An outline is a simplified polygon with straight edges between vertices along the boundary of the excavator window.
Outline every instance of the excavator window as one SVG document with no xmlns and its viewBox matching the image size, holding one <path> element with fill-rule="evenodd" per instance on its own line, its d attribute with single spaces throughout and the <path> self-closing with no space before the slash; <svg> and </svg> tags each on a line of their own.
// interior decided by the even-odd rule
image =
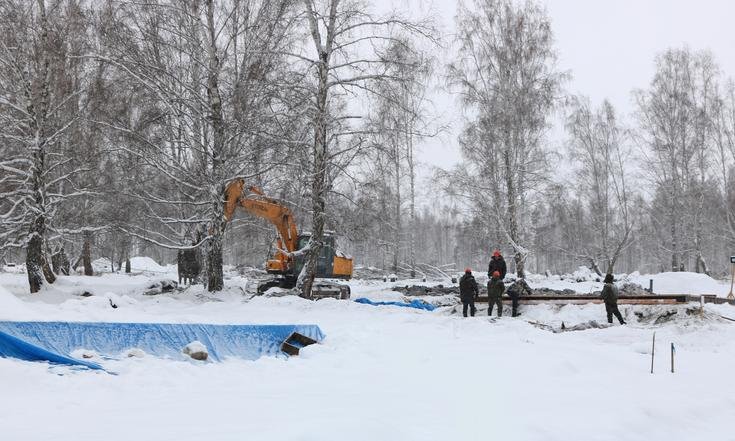
<svg viewBox="0 0 735 441">
<path fill-rule="evenodd" d="M 297 245 L 297 250 L 299 250 L 305 247 L 308 243 L 310 239 L 310 236 L 302 236 L 300 237 L 299 237 Z"/>
<path fill-rule="evenodd" d="M 335 249 L 335 241 L 334 236 L 330 235 L 325 235 L 323 241 L 324 247 L 326 248 Z M 297 249 L 302 249 L 308 244 L 310 239 L 310 235 L 303 235 L 299 237 L 297 244 Z"/>
</svg>

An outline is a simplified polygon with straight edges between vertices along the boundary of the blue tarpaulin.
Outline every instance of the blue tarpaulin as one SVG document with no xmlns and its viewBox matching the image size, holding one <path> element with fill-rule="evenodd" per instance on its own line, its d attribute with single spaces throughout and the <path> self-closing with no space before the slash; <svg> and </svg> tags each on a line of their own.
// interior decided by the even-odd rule
<svg viewBox="0 0 735 441">
<path fill-rule="evenodd" d="M 403 302 L 389 301 L 373 301 L 369 299 L 365 298 L 360 298 L 353 300 L 356 302 L 375 306 L 388 305 L 413 308 L 425 310 L 429 311 L 433 311 L 436 307 L 428 303 L 418 299 L 415 299 L 408 303 Z"/>
<path fill-rule="evenodd" d="M 192 324 L 53 322 L 20 322 L 0 321 L 0 356 L 17 358 L 32 361 L 43 361 L 101 369 L 98 364 L 73 358 L 69 355 L 76 349 L 92 350 L 104 357 L 117 358 L 127 350 L 137 348 L 151 355 L 162 357 L 182 358 L 182 348 L 194 341 L 199 341 L 208 349 L 209 360 L 218 361 L 231 357 L 254 360 L 262 356 L 282 354 L 280 345 L 295 331 L 321 343 L 325 336 L 317 325 L 228 325 Z"/>
<path fill-rule="evenodd" d="M 57 364 L 76 365 L 87 367 L 93 369 L 103 369 L 99 364 L 76 359 L 51 352 L 40 347 L 28 343 L 20 339 L 0 331 L 0 357 L 11 358 L 15 358 L 28 361 L 43 361 Z"/>
</svg>

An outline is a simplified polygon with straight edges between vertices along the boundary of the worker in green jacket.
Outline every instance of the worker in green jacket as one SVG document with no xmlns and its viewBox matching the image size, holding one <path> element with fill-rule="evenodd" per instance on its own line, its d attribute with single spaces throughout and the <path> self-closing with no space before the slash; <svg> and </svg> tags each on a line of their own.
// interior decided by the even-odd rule
<svg viewBox="0 0 735 441">
<path fill-rule="evenodd" d="M 502 303 L 502 297 L 505 290 L 505 286 L 500 276 L 500 271 L 494 271 L 491 278 L 488 282 L 487 286 L 488 290 L 488 301 L 489 305 L 488 310 L 488 316 L 492 315 L 493 306 L 497 304 L 498 317 L 501 317 L 503 308 Z"/>
<path fill-rule="evenodd" d="M 509 286 L 507 290 L 507 295 L 511 298 L 512 304 L 512 316 L 516 317 L 520 315 L 518 312 L 519 300 L 522 295 L 532 295 L 533 293 L 530 287 L 524 279 L 518 279 Z"/>
<path fill-rule="evenodd" d="M 606 309 L 608 323 L 612 324 L 613 320 L 612 319 L 613 315 L 618 319 L 621 325 L 626 324 L 618 308 L 617 303 L 619 293 L 618 289 L 614 284 L 614 279 L 612 274 L 607 274 L 604 280 L 604 285 L 602 291 L 601 296 L 604 301 Z"/>
</svg>

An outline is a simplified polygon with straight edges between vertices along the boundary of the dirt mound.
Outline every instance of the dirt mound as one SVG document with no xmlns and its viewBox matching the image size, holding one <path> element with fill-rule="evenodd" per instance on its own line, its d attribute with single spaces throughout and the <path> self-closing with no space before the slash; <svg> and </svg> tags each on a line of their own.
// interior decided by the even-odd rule
<svg viewBox="0 0 735 441">
<path fill-rule="evenodd" d="M 555 333 L 575 331 L 579 331 L 591 329 L 602 329 L 607 328 L 613 326 L 613 325 L 606 323 L 600 323 L 595 320 L 592 320 L 570 326 L 567 326 L 563 321 L 560 327 L 556 328 L 550 325 L 536 321 L 528 321 L 528 323 L 538 328 Z"/>
<path fill-rule="evenodd" d="M 403 293 L 408 296 L 440 296 L 450 294 L 459 295 L 459 288 L 457 285 L 447 286 L 441 285 L 433 286 L 407 285 L 403 287 L 396 287 L 395 290 Z M 532 294 L 542 296 L 557 296 L 562 295 L 566 296 L 583 295 L 587 295 L 570 289 L 566 289 L 560 290 L 543 287 L 532 289 Z M 487 287 L 483 284 L 478 284 L 479 291 L 479 295 L 483 296 L 487 295 Z M 508 282 L 506 289 L 510 284 Z"/>
<path fill-rule="evenodd" d="M 647 308 L 633 312 L 638 323 L 642 324 L 659 325 L 670 323 L 689 322 L 693 321 L 700 322 L 726 322 L 721 316 L 705 310 L 704 312 L 697 306 L 688 306 L 686 307 L 673 307 L 664 309 L 660 308 Z"/>
<path fill-rule="evenodd" d="M 621 287 L 619 289 L 621 295 L 653 295 L 645 289 L 640 285 L 636 283 L 626 283 Z"/>
<path fill-rule="evenodd" d="M 452 294 L 459 296 L 459 286 L 443 286 L 445 285 L 430 286 L 412 285 L 414 286 L 405 285 L 407 286 L 394 288 L 395 291 L 400 292 L 407 296 L 413 297 L 420 296 L 442 296 Z M 486 288 L 479 286 L 480 290 L 480 295 L 486 294 Z"/>
<path fill-rule="evenodd" d="M 532 289 L 533 295 L 546 296 L 555 296 L 562 295 L 566 296 L 579 295 L 584 295 L 571 289 L 558 290 L 544 287 L 545 288 L 540 288 Z"/>
</svg>

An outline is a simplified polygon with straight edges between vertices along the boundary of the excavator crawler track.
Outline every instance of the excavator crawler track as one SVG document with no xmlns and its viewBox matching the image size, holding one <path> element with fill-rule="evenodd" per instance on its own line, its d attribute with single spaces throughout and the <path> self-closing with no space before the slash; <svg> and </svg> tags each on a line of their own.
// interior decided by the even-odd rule
<svg viewBox="0 0 735 441">
<path fill-rule="evenodd" d="M 326 298 L 332 298 L 344 300 L 350 299 L 351 295 L 351 290 L 349 286 L 341 284 L 328 282 L 315 282 L 312 288 L 311 298 L 315 300 Z"/>
</svg>

